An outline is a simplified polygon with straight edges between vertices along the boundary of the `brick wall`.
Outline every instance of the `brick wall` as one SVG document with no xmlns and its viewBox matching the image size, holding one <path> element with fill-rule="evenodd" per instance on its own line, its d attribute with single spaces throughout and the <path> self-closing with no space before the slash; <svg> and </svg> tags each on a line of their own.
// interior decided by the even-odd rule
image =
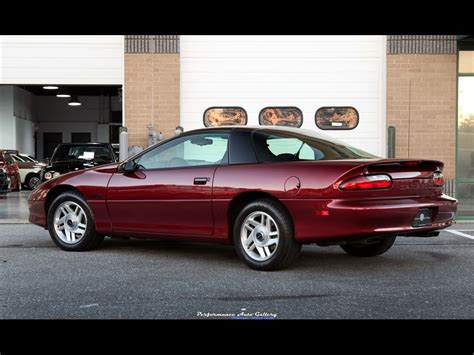
<svg viewBox="0 0 474 355">
<path fill-rule="evenodd" d="M 147 124 L 154 123 L 157 132 L 162 132 L 165 138 L 171 137 L 180 121 L 180 94 L 179 90 L 180 82 L 179 54 L 133 53 L 125 53 L 125 83 L 124 88 L 125 110 L 125 121 L 129 134 L 129 145 L 140 145 L 145 148 L 148 140 L 148 133 Z"/>
<path fill-rule="evenodd" d="M 438 159 L 445 163 L 445 169 L 444 174 L 446 178 L 454 178 L 455 169 L 456 109 L 456 54 L 400 54 L 387 56 L 387 126 L 396 126 L 396 158 L 403 158 L 407 157 L 414 158 Z"/>
</svg>

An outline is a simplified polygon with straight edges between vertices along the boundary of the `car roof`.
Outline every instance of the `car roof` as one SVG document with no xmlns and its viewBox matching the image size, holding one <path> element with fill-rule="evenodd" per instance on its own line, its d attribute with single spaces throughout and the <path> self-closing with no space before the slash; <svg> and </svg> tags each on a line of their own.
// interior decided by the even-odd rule
<svg viewBox="0 0 474 355">
<path fill-rule="evenodd" d="M 269 130 L 273 131 L 290 132 L 297 134 L 304 135 L 321 139 L 342 143 L 342 142 L 335 138 L 323 133 L 319 132 L 315 130 L 308 129 L 295 127 L 281 126 L 268 126 L 246 125 L 232 125 L 228 126 L 224 126 L 210 127 L 201 128 L 184 132 L 183 135 L 187 134 L 191 134 L 200 132 L 202 133 L 222 130 L 227 131 L 231 131 L 236 129 L 250 131 Z"/>
<path fill-rule="evenodd" d="M 58 145 L 65 145 L 82 146 L 98 145 L 107 146 L 111 144 L 107 143 L 99 143 L 95 142 L 87 143 L 72 143 L 68 142 L 70 143 L 61 143 Z"/>
</svg>

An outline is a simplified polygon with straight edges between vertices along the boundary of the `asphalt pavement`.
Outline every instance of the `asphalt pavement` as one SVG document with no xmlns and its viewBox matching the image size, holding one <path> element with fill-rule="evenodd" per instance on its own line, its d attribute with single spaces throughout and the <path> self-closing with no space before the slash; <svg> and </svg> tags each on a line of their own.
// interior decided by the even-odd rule
<svg viewBox="0 0 474 355">
<path fill-rule="evenodd" d="M 32 224 L 0 224 L 0 319 L 78 319 L 183 318 L 187 319 L 212 318 L 243 318 L 390 319 L 403 319 L 474 318 L 474 224 L 458 224 L 451 228 L 454 232 L 444 232 L 438 237 L 426 239 L 416 238 L 398 238 L 396 244 L 384 255 L 372 258 L 349 257 L 337 246 L 328 247 L 304 246 L 300 258 L 288 269 L 275 272 L 260 272 L 249 269 L 240 261 L 232 247 L 192 243 L 136 240 L 114 240 L 107 238 L 100 249 L 88 252 L 65 252 L 56 247 L 45 230 Z"/>
</svg>

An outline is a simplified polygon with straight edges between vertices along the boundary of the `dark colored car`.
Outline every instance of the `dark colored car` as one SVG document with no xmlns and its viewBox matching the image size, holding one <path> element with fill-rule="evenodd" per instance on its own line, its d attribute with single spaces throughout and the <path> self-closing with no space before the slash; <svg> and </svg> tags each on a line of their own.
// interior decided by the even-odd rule
<svg viewBox="0 0 474 355">
<path fill-rule="evenodd" d="M 115 155 L 118 157 L 120 156 L 120 144 L 116 143 L 112 143 L 111 145 L 113 150 L 114 150 Z"/>
<path fill-rule="evenodd" d="M 303 129 L 233 126 L 190 131 L 151 147 L 119 164 L 111 164 L 65 175 L 40 185 L 29 197 L 30 222 L 48 229 L 53 240 L 61 249 L 73 251 L 88 250 L 97 247 L 105 236 L 119 237 L 158 238 L 234 244 L 240 258 L 250 267 L 261 270 L 282 269 L 297 257 L 303 244 L 340 245 L 347 254 L 358 256 L 373 256 L 382 254 L 392 246 L 397 236 L 414 237 L 429 237 L 439 234 L 439 230 L 452 225 L 458 201 L 443 194 L 443 162 L 431 160 L 397 159 L 382 159 L 324 135 Z"/>
<path fill-rule="evenodd" d="M 10 179 L 8 175 L 7 174 L 6 169 L 2 168 L 0 168 L 0 193 L 3 192 L 8 192 L 9 190 L 10 183 Z"/>
<path fill-rule="evenodd" d="M 20 173 L 18 165 L 11 156 L 8 150 L 0 150 L 0 171 L 8 176 L 9 182 L 8 186 L 5 190 L 10 190 L 17 191 L 21 190 L 21 182 Z"/>
<path fill-rule="evenodd" d="M 102 143 L 65 143 L 57 145 L 53 153 L 51 159 L 49 159 L 47 167 L 41 172 L 41 181 L 43 182 L 57 177 L 63 174 L 74 171 L 81 170 L 117 161 L 117 158 L 110 144 Z"/>
</svg>

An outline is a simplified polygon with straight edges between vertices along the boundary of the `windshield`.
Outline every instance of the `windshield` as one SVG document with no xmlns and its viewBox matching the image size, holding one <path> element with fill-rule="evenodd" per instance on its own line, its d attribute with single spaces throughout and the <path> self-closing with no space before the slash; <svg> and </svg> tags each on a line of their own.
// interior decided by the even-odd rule
<svg viewBox="0 0 474 355">
<path fill-rule="evenodd" d="M 343 142 L 324 135 L 314 134 L 308 134 L 303 130 L 298 132 L 294 132 L 271 130 L 263 130 L 255 132 L 253 136 L 256 150 L 259 160 L 263 162 L 302 161 L 327 160 L 358 159 L 373 159 L 377 158 L 376 156 L 346 144 Z"/>
<path fill-rule="evenodd" d="M 25 161 L 35 162 L 35 163 L 37 162 L 33 157 L 25 155 L 21 155 L 20 157 Z"/>
<path fill-rule="evenodd" d="M 60 145 L 56 150 L 52 158 L 51 162 L 72 161 L 78 160 L 83 161 L 93 161 L 113 162 L 114 160 L 111 150 L 104 146 L 94 146 L 82 145 L 78 146 L 70 145 Z"/>
<path fill-rule="evenodd" d="M 25 162 L 25 160 L 23 158 L 16 155 L 11 155 L 15 161 L 20 162 Z"/>
</svg>

